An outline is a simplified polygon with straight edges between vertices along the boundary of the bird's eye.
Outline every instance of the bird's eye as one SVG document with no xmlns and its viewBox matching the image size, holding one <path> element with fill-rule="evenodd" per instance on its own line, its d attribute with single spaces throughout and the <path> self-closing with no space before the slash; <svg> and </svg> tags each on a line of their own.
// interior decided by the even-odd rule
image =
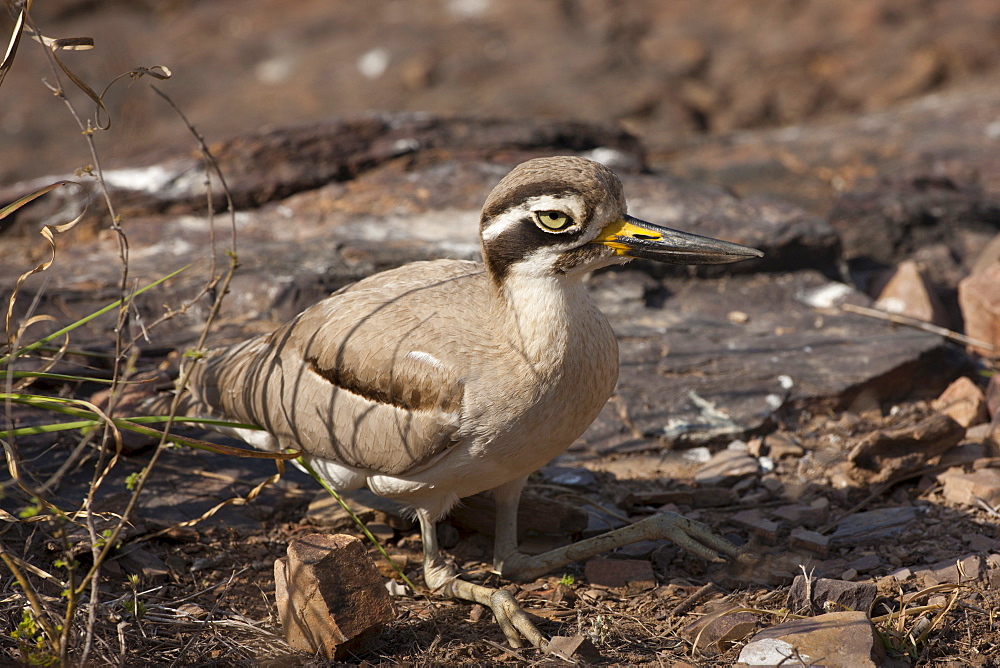
<svg viewBox="0 0 1000 668">
<path fill-rule="evenodd" d="M 562 212 L 558 211 L 541 211 L 535 213 L 536 221 L 543 229 L 551 231 L 558 231 L 563 230 L 569 227 L 573 224 L 573 220 L 569 216 Z"/>
</svg>

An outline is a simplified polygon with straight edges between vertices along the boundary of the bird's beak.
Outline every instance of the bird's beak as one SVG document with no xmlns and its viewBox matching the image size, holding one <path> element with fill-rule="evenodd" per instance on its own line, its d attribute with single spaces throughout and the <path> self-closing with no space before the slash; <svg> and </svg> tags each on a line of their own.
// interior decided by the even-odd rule
<svg viewBox="0 0 1000 668">
<path fill-rule="evenodd" d="M 764 256 L 760 250 L 733 243 L 662 227 L 626 215 L 607 225 L 592 242 L 610 247 L 620 256 L 648 259 L 665 263 L 689 265 L 700 264 L 720 264 Z"/>
</svg>

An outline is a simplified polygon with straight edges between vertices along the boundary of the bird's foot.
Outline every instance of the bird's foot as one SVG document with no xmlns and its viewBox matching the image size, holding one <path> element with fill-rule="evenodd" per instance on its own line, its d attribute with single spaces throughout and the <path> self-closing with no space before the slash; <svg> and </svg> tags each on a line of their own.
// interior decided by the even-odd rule
<svg viewBox="0 0 1000 668">
<path fill-rule="evenodd" d="M 645 540 L 669 539 L 685 550 L 710 562 L 720 563 L 729 560 L 745 563 L 752 561 L 754 557 L 729 541 L 717 535 L 706 525 L 672 512 L 662 512 L 630 525 L 538 555 L 528 556 L 519 553 L 507 554 L 499 560 L 503 577 L 518 581 L 532 580 L 544 574 L 573 562 L 583 560 L 634 543 Z"/>
<path fill-rule="evenodd" d="M 532 646 L 540 648 L 546 644 L 546 639 L 537 629 L 510 592 L 502 589 L 495 589 L 463 580 L 453 575 L 442 581 L 439 573 L 430 580 L 441 582 L 435 586 L 435 582 L 427 582 L 436 593 L 464 600 L 473 601 L 491 609 L 510 646 L 514 648 L 522 648 L 525 639 Z M 425 570 L 425 581 L 429 578 Z"/>
<path fill-rule="evenodd" d="M 727 539 L 716 534 L 705 524 L 672 512 L 662 512 L 639 522 L 633 527 L 643 522 L 650 521 L 659 537 L 668 539 L 687 551 L 708 561 L 715 563 L 721 563 L 728 560 L 743 561 L 752 557 Z"/>
</svg>

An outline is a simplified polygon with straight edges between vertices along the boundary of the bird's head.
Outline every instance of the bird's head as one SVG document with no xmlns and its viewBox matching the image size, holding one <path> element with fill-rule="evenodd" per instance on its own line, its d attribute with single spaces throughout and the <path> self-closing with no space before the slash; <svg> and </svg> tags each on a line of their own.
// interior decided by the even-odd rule
<svg viewBox="0 0 1000 668">
<path fill-rule="evenodd" d="M 737 244 L 661 227 L 629 216 L 621 182 L 611 170 L 602 164 L 580 157 L 563 156 L 533 159 L 519 165 L 500 181 L 485 201 L 480 222 L 484 261 L 492 279 L 499 284 L 513 271 L 523 275 L 573 275 L 636 258 L 642 258 L 673 264 L 718 264 L 763 256 L 759 250 Z"/>
</svg>

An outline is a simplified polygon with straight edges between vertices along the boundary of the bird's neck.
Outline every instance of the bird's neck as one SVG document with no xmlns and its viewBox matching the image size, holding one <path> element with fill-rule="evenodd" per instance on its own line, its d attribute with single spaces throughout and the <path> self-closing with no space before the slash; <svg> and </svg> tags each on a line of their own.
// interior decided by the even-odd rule
<svg viewBox="0 0 1000 668">
<path fill-rule="evenodd" d="M 589 328 L 594 317 L 603 318 L 590 299 L 579 276 L 522 274 L 515 271 L 508 273 L 501 285 L 494 285 L 495 297 L 498 301 L 510 344 L 531 363 L 540 367 L 559 364 L 583 328 Z"/>
</svg>

